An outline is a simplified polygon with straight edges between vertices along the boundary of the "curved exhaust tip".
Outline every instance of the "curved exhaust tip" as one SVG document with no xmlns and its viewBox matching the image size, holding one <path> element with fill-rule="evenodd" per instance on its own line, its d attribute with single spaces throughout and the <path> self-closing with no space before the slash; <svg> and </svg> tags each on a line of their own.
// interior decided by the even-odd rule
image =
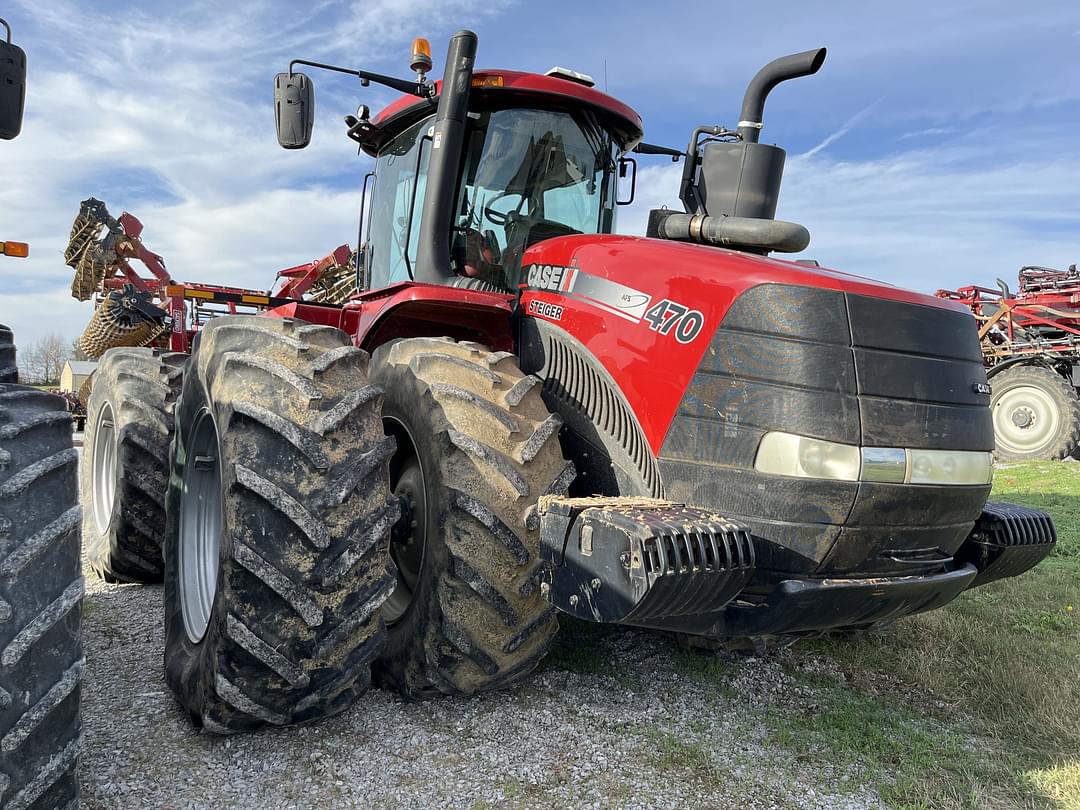
<svg viewBox="0 0 1080 810">
<path fill-rule="evenodd" d="M 792 79 L 815 74 L 824 64 L 827 54 L 827 48 L 819 48 L 780 57 L 770 62 L 757 72 L 749 84 L 745 93 L 738 126 L 738 131 L 745 142 L 757 142 L 762 123 L 763 110 L 767 96 L 779 83 Z"/>
</svg>

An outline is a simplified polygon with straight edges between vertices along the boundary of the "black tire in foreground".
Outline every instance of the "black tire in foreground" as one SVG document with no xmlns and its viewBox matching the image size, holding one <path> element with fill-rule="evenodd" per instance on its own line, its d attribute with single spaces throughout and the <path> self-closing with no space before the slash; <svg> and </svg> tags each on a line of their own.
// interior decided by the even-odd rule
<svg viewBox="0 0 1080 810">
<path fill-rule="evenodd" d="M 558 438 L 561 422 L 543 403 L 539 378 L 520 372 L 515 355 L 491 351 L 478 344 L 435 338 L 401 340 L 376 350 L 372 362 L 372 378 L 385 390 L 383 410 L 385 429 L 396 438 L 399 450 L 391 466 L 392 487 L 404 503 L 406 518 L 396 530 L 391 551 L 399 571 L 399 584 L 383 611 L 388 633 L 387 647 L 376 667 L 376 678 L 410 697 L 472 693 L 506 686 L 528 674 L 547 652 L 558 626 L 554 608 L 541 596 L 537 499 L 547 493 L 566 494 L 575 468 L 563 458 Z"/>
<path fill-rule="evenodd" d="M 345 710 L 370 684 L 370 663 L 381 651 L 386 636 L 379 610 L 396 581 L 388 556 L 389 533 L 399 514 L 398 502 L 389 496 L 388 465 L 395 444 L 384 434 L 380 417 L 381 391 L 367 380 L 368 356 L 337 329 L 246 315 L 213 319 L 197 335 L 177 405 L 167 505 L 165 564 L 166 681 L 194 721 L 216 734 L 310 721 Z"/>
<path fill-rule="evenodd" d="M 16 358 L 16 352 L 12 330 L 8 326 L 0 325 L 0 383 L 18 383 L 18 372 Z"/>
<path fill-rule="evenodd" d="M 1072 454 L 1080 442 L 1080 402 L 1076 390 L 1066 378 L 1047 367 L 1035 365 L 1020 365 L 1010 367 L 992 377 L 991 407 L 995 436 L 995 456 L 1002 460 L 1062 459 Z"/>
<path fill-rule="evenodd" d="M 77 504 L 76 451 L 72 448 L 71 421 L 63 399 L 31 388 L 0 383 L 0 806 L 8 810 L 78 808 L 77 762 L 80 731 L 79 700 L 84 664 L 81 634 L 81 606 L 84 582 L 80 574 L 79 541 L 80 508 Z"/>
<path fill-rule="evenodd" d="M 88 406 L 80 480 L 81 501 L 84 508 L 83 538 L 87 557 L 94 572 L 108 582 L 161 582 L 163 574 L 162 548 L 165 523 L 165 498 L 168 480 L 168 455 L 173 429 L 173 405 L 181 383 L 186 354 L 164 353 L 148 348 L 118 348 L 107 351 L 96 370 Z"/>
</svg>

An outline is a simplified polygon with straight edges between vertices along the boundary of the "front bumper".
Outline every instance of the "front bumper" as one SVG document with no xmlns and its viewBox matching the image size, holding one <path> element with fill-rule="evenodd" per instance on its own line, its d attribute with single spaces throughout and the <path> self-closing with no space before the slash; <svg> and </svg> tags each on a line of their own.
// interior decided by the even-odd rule
<svg viewBox="0 0 1080 810">
<path fill-rule="evenodd" d="M 1025 572 L 1048 555 L 1057 540 L 1052 520 L 1044 512 L 1008 504 L 989 503 L 955 556 L 942 561 L 940 571 L 907 576 L 848 576 L 787 578 L 764 590 L 755 579 L 757 553 L 764 541 L 752 535 L 747 527 L 711 512 L 652 499 L 567 499 L 548 497 L 541 501 L 541 555 L 549 567 L 544 592 L 555 607 L 584 620 L 646 627 L 715 638 L 785 634 L 808 634 L 832 629 L 863 626 L 942 607 L 968 588 Z"/>
</svg>

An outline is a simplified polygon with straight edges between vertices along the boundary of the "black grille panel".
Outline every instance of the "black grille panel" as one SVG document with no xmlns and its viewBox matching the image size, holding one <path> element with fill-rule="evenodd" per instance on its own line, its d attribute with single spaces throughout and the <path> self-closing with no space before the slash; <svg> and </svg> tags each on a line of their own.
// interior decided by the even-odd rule
<svg viewBox="0 0 1080 810">
<path fill-rule="evenodd" d="M 886 571 L 911 550 L 940 544 L 948 557 L 977 516 L 989 487 L 901 487 L 905 492 L 893 499 L 878 485 L 814 481 L 757 474 L 752 467 L 761 435 L 774 430 L 854 445 L 984 451 L 994 448 L 989 397 L 974 390 L 985 378 L 975 324 L 970 316 L 958 311 L 812 288 L 767 284 L 748 290 L 733 303 L 685 394 L 662 448 L 660 466 L 667 496 L 736 516 L 790 552 L 771 555 L 787 569 L 813 570 L 832 558 L 832 570 Z M 846 538 L 859 538 L 860 549 L 840 548 Z"/>
</svg>

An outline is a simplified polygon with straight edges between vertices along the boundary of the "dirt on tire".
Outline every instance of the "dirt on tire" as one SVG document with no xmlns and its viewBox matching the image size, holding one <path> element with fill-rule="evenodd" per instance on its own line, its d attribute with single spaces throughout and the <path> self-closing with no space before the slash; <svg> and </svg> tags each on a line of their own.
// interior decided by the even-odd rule
<svg viewBox="0 0 1080 810">
<path fill-rule="evenodd" d="M 506 686 L 531 672 L 547 651 L 559 627 L 554 609 L 540 594 L 543 565 L 539 558 L 539 522 L 535 507 L 540 495 L 565 492 L 574 476 L 574 466 L 564 459 L 558 440 L 561 418 L 550 413 L 542 400 L 540 379 L 521 372 L 515 355 L 445 338 L 419 338 L 399 341 L 376 350 L 372 359 L 373 378 L 385 391 L 383 413 L 388 432 L 396 434 L 401 454 L 414 449 L 423 475 L 426 506 L 424 551 L 412 589 L 407 606 L 388 626 L 387 647 L 376 668 L 376 678 L 412 698 L 438 694 L 467 694 Z"/>
<path fill-rule="evenodd" d="M 1080 444 L 1080 398 L 1069 380 L 1047 367 L 1036 365 L 1018 365 L 1006 369 L 991 378 L 993 392 L 990 407 L 995 413 L 995 458 L 1002 461 L 1043 460 L 1058 460 L 1071 456 Z M 1020 451 L 1002 447 L 997 422 L 996 404 L 1003 395 L 1019 386 L 1027 386 L 1043 392 L 1053 403 L 1058 412 L 1060 423 L 1056 431 L 1040 446 L 1028 451 Z"/>
<path fill-rule="evenodd" d="M 176 432 L 172 448 L 165 551 L 165 674 L 169 686 L 196 723 L 217 734 L 311 721 L 345 710 L 370 684 L 370 663 L 381 651 L 386 636 L 379 610 L 392 589 L 395 577 L 388 556 L 389 533 L 398 516 L 398 502 L 389 497 L 387 465 L 395 444 L 381 429 L 381 390 L 367 380 L 368 355 L 339 330 L 288 319 L 232 316 L 215 318 L 197 335 L 176 409 Z M 194 495 L 185 503 L 183 489 L 212 479 L 216 464 L 221 507 L 217 526 L 207 522 Z M 199 600 L 199 566 L 209 559 L 216 564 L 208 604 Z M 197 620 L 201 604 L 207 606 L 202 627 Z M 217 553 L 198 554 L 202 542 Z"/>
<path fill-rule="evenodd" d="M 79 808 L 77 770 L 80 733 L 80 686 L 85 665 L 81 632 L 83 587 L 79 542 L 80 509 L 77 503 L 76 452 L 72 446 L 71 419 L 63 399 L 32 388 L 0 383 L 0 805 L 7 810 Z"/>
<path fill-rule="evenodd" d="M 187 354 L 165 353 L 149 348 L 117 348 L 107 352 L 94 373 L 87 412 L 83 463 L 80 470 L 80 493 L 84 511 L 83 540 L 92 569 L 107 582 L 161 582 L 163 574 L 162 550 L 165 521 L 165 498 L 169 474 L 168 457 L 173 430 L 173 404 L 178 393 Z M 111 475 L 98 464 L 100 454 L 113 454 L 114 462 Z M 104 499 L 104 493 L 111 493 L 111 499 Z M 108 476 L 111 480 L 94 480 Z"/>
</svg>

